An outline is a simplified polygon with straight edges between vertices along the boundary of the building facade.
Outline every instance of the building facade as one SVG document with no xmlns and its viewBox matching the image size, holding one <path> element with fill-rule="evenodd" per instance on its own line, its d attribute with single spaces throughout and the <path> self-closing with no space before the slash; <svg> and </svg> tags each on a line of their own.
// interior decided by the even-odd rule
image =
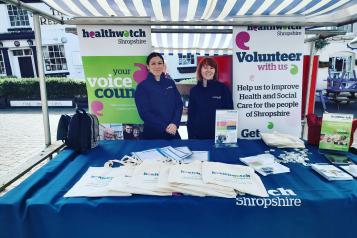
<svg viewBox="0 0 357 238">
<path fill-rule="evenodd" d="M 34 77 L 38 77 L 38 72 L 34 30 L 32 13 L 21 9 L 15 6 L 7 4 L 0 4 L 0 76 L 14 76 L 19 78 Z M 83 69 L 77 36 L 71 33 L 66 33 L 66 26 L 45 18 L 41 17 L 40 18 L 45 75 L 49 77 L 66 77 L 74 79 L 84 79 Z M 62 15 L 55 10 L 42 3 L 34 3 L 33 5 L 45 12 L 51 12 L 53 15 L 61 17 Z"/>
</svg>

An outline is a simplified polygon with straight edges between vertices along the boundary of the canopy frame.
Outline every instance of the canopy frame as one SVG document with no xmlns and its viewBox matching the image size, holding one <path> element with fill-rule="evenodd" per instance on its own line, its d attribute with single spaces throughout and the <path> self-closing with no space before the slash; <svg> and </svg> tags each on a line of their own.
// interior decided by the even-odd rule
<svg viewBox="0 0 357 238">
<path fill-rule="evenodd" d="M 136 24 L 134 25 L 167 26 L 245 26 L 258 25 L 267 26 L 271 25 L 292 26 L 313 26 L 317 27 L 330 26 L 336 26 L 339 24 L 337 22 L 329 21 L 313 21 L 303 16 L 289 15 L 291 16 L 270 16 L 252 17 L 254 19 L 249 19 L 250 17 L 237 17 L 230 21 L 209 21 L 205 20 L 195 21 L 153 21 L 149 18 L 145 17 L 76 17 L 66 20 L 64 20 L 64 24 L 71 25 L 131 25 Z"/>
<path fill-rule="evenodd" d="M 210 21 L 206 20 L 194 21 L 153 21 L 148 17 L 75 17 L 65 21 L 63 17 L 60 18 L 47 13 L 19 0 L 3 0 L 3 2 L 14 5 L 18 7 L 29 11 L 34 14 L 34 24 L 35 38 L 37 50 L 37 61 L 39 69 L 40 86 L 45 135 L 45 143 L 48 147 L 51 143 L 49 121 L 48 108 L 47 101 L 46 84 L 44 76 L 41 39 L 41 32 L 40 30 L 39 15 L 61 24 L 78 25 L 102 25 L 109 24 L 132 25 L 169 26 L 239 26 L 260 25 L 305 26 L 323 27 L 324 26 L 337 26 L 357 21 L 357 14 L 351 16 L 343 16 L 339 22 L 335 21 L 324 21 L 326 16 L 309 17 L 296 15 L 276 16 L 250 16 L 236 17 L 230 21 Z M 181 29 L 180 32 L 194 33 L 199 30 L 202 33 L 213 33 L 208 29 Z M 216 33 L 227 34 L 231 33 L 231 29 L 217 29 Z M 174 30 L 170 29 L 162 29 L 158 30 L 152 29 L 155 32 L 162 32 L 173 33 Z M 309 43 L 322 37 L 318 34 L 316 38 L 310 38 Z M 309 85 L 310 83 L 310 71 L 309 73 Z M 337 14 L 342 15 L 339 11 Z"/>
</svg>

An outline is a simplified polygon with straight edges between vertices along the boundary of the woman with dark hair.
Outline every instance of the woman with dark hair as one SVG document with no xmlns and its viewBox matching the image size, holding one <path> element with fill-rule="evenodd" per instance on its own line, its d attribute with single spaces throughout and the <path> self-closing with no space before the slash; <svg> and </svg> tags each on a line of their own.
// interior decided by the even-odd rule
<svg viewBox="0 0 357 238">
<path fill-rule="evenodd" d="M 177 130 L 180 124 L 183 107 L 181 96 L 179 93 L 173 80 L 164 73 L 165 69 L 164 60 L 161 54 L 154 52 L 147 57 L 147 66 L 149 73 L 146 79 L 137 86 L 135 94 L 135 100 L 138 111 L 141 118 L 144 122 L 143 139 L 180 139 L 180 136 Z"/>
<path fill-rule="evenodd" d="M 233 109 L 233 104 L 231 92 L 229 90 L 224 84 L 218 81 L 218 69 L 216 61 L 213 58 L 207 57 L 201 61 L 197 67 L 197 85 L 192 88 L 190 92 L 188 111 L 188 117 L 187 126 L 189 139 L 214 139 L 215 135 L 215 118 L 216 110 L 221 109 Z"/>
</svg>

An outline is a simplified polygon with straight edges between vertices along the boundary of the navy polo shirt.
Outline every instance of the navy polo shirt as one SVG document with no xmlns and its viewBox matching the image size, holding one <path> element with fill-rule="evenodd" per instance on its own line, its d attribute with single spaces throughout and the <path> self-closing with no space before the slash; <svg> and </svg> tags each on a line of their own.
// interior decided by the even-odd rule
<svg viewBox="0 0 357 238">
<path fill-rule="evenodd" d="M 191 89 L 189 100 L 188 113 L 188 120 L 187 124 L 188 132 L 189 139 L 214 139 L 215 133 L 215 118 L 216 110 L 221 109 L 233 109 L 233 102 L 231 93 L 227 87 L 222 83 L 215 80 L 207 80 L 207 87 L 203 87 L 202 81 L 195 86 Z"/>
<path fill-rule="evenodd" d="M 153 74 L 149 73 L 148 77 L 137 86 L 135 94 L 135 100 L 138 111 L 141 118 L 144 122 L 144 130 L 143 135 L 145 139 L 168 139 L 173 136 L 166 133 L 166 127 L 171 123 L 175 124 L 178 128 L 180 124 L 183 107 L 181 96 L 177 89 L 174 81 L 162 74 L 159 81 L 156 81 Z"/>
</svg>

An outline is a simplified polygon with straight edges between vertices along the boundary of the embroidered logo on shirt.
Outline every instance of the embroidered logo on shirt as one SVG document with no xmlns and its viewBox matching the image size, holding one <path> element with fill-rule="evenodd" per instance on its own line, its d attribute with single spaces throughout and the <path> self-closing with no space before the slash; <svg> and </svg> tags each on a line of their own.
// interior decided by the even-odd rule
<svg viewBox="0 0 357 238">
<path fill-rule="evenodd" d="M 172 87 L 174 86 L 170 86 L 166 88 L 166 90 L 174 88 Z"/>
<path fill-rule="evenodd" d="M 221 96 L 212 96 L 213 99 L 221 99 Z"/>
</svg>

